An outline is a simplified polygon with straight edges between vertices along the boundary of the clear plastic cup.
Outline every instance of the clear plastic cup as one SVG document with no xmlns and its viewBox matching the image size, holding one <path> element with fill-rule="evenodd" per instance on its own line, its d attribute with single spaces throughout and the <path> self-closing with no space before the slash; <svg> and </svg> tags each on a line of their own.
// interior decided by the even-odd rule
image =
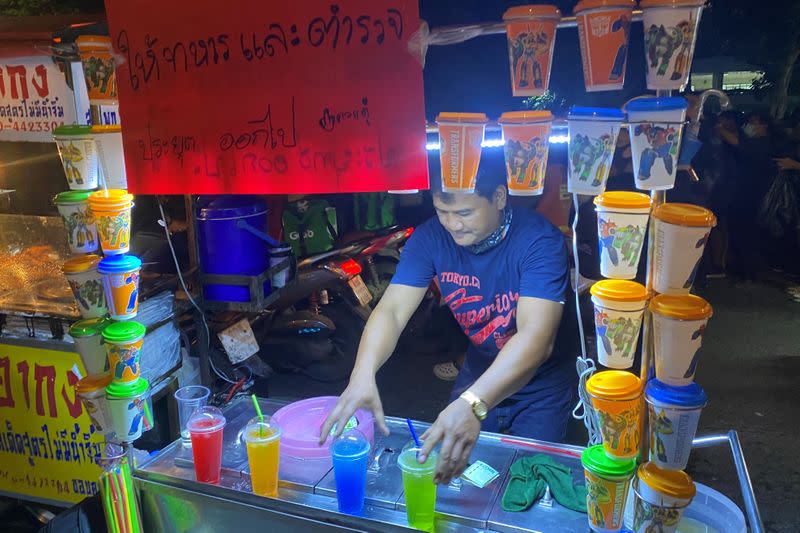
<svg viewBox="0 0 800 533">
<path fill-rule="evenodd" d="M 398 458 L 397 463 L 402 472 L 404 495 L 407 517 L 409 526 L 416 529 L 430 532 L 434 531 L 435 508 L 437 488 L 433 481 L 438 455 L 434 450 L 427 458 L 425 462 L 420 464 L 417 457 L 421 449 L 412 442 L 406 445 Z"/>
<path fill-rule="evenodd" d="M 340 512 L 355 515 L 359 515 L 363 513 L 366 485 L 367 468 L 369 461 L 370 443 L 362 433 L 357 430 L 350 430 L 334 440 L 330 447 L 335 478 L 338 506 Z"/>
<path fill-rule="evenodd" d="M 263 421 L 258 417 L 254 417 L 246 425 L 243 436 L 246 446 L 253 493 L 264 496 L 277 497 L 278 489 L 281 429 L 275 421 L 265 416 Z"/>
<path fill-rule="evenodd" d="M 198 385 L 189 385 L 179 389 L 173 394 L 177 404 L 179 418 L 180 436 L 183 446 L 187 447 L 191 446 L 191 440 L 189 432 L 187 428 L 187 423 L 194 411 L 206 406 L 210 395 L 210 389 L 204 386 Z"/>
<path fill-rule="evenodd" d="M 226 424 L 226 420 L 220 409 L 210 406 L 206 406 L 194 411 L 187 423 L 187 428 L 190 434 L 196 480 L 203 483 L 218 484 L 220 480 L 223 437 L 223 431 Z"/>
</svg>

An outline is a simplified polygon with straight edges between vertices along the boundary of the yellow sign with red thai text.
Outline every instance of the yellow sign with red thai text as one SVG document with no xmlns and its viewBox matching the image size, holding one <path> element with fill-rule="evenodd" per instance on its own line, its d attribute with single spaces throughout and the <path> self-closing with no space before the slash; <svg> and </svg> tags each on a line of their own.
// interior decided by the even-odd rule
<svg viewBox="0 0 800 533">
<path fill-rule="evenodd" d="M 75 364 L 83 372 L 83 366 L 77 353 L 27 347 L 0 343 L 0 452 L 0 491 L 17 495 L 22 499 L 29 498 L 54 502 L 76 503 L 98 491 L 97 482 L 102 470 L 93 462 L 103 438 L 92 426 L 90 420 L 74 390 L 78 378 L 73 371 Z"/>
</svg>

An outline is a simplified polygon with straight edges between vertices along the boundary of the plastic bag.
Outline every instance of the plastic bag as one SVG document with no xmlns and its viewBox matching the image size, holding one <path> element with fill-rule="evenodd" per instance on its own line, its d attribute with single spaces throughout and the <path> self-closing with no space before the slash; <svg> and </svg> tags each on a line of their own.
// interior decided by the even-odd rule
<svg viewBox="0 0 800 533">
<path fill-rule="evenodd" d="M 767 230 L 771 237 L 778 239 L 790 234 L 794 234 L 800 240 L 800 173 L 793 171 L 782 171 L 778 175 L 762 201 L 758 219 L 761 226 Z"/>
</svg>

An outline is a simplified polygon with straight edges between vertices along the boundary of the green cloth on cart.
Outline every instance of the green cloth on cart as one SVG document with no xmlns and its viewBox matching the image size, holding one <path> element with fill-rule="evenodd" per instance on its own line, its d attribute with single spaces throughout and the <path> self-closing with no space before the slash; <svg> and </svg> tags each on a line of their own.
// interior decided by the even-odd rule
<svg viewBox="0 0 800 533">
<path fill-rule="evenodd" d="M 587 513 L 586 488 L 584 484 L 573 484 L 573 474 L 571 469 L 552 460 L 549 456 L 541 454 L 520 458 L 511 465 L 508 484 L 502 498 L 502 507 L 505 512 L 518 512 L 527 510 L 540 498 L 544 495 L 548 484 L 554 499 L 563 506 L 579 512 Z"/>
</svg>

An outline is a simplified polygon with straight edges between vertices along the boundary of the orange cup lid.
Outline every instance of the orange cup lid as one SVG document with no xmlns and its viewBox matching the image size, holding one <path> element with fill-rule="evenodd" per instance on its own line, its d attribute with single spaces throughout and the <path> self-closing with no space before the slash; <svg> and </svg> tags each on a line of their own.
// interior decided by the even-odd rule
<svg viewBox="0 0 800 533">
<path fill-rule="evenodd" d="M 591 294 L 605 300 L 621 302 L 626 302 L 647 301 L 647 292 L 645 287 L 641 284 L 633 281 L 625 280 L 606 279 L 596 282 L 590 289 Z"/>
<path fill-rule="evenodd" d="M 591 395 L 602 398 L 616 400 L 633 399 L 640 395 L 642 391 L 642 387 L 641 380 L 635 375 L 629 372 L 620 370 L 607 370 L 594 373 L 586 382 L 586 389 Z"/>
<path fill-rule="evenodd" d="M 640 0 L 640 8 L 644 9 L 646 8 L 669 7 L 686 7 L 703 6 L 706 2 L 706 0 Z"/>
<path fill-rule="evenodd" d="M 543 18 L 561 18 L 561 11 L 555 5 L 525 5 L 509 8 L 503 15 L 503 20 L 508 21 L 518 19 Z"/>
<path fill-rule="evenodd" d="M 65 273 L 78 273 L 86 271 L 96 267 L 101 260 L 100 256 L 93 254 L 89 254 L 85 255 L 75 256 L 65 260 L 61 270 Z"/>
<path fill-rule="evenodd" d="M 689 294 L 690 295 L 657 295 L 653 297 L 649 305 L 650 311 L 667 317 L 684 320 L 700 320 L 710 318 L 713 314 L 713 308 L 707 301 L 698 296 Z"/>
<path fill-rule="evenodd" d="M 611 8 L 627 8 L 634 9 L 636 5 L 635 0 L 580 0 L 573 10 L 574 13 L 591 9 L 604 8 L 608 7 Z"/>
<path fill-rule="evenodd" d="M 645 194 L 636 192 L 620 191 L 607 191 L 595 197 L 594 204 L 600 206 L 608 208 L 638 209 L 649 208 L 651 205 L 651 197 Z"/>
<path fill-rule="evenodd" d="M 121 125 L 92 125 L 91 128 L 91 133 L 116 133 L 121 132 Z"/>
<path fill-rule="evenodd" d="M 117 204 L 131 202 L 134 197 L 125 190 L 119 189 L 110 189 L 108 190 L 100 190 L 93 193 L 89 196 L 89 203 L 93 206 L 99 206 Z"/>
<path fill-rule="evenodd" d="M 678 225 L 692 227 L 714 227 L 716 224 L 716 217 L 710 210 L 696 205 L 681 203 L 665 203 L 656 207 L 652 213 L 654 217 L 665 222 Z"/>
<path fill-rule="evenodd" d="M 645 483 L 654 490 L 669 497 L 677 499 L 692 499 L 696 493 L 696 487 L 690 476 L 683 471 L 677 470 L 667 470 L 660 468 L 652 462 L 647 462 L 639 466 L 637 473 L 639 480 Z"/>
<path fill-rule="evenodd" d="M 75 41 L 79 48 L 96 48 L 111 49 L 112 47 L 111 39 L 109 36 L 95 35 L 84 35 L 77 37 Z"/>
<path fill-rule="evenodd" d="M 442 112 L 437 115 L 436 120 L 437 123 L 447 122 L 458 123 L 474 123 L 476 124 L 489 122 L 486 114 L 482 113 L 470 113 L 448 112 Z"/>
<path fill-rule="evenodd" d="M 80 394 L 83 393 L 87 393 L 106 388 L 112 382 L 112 377 L 110 373 L 105 373 L 99 375 L 91 376 L 87 376 L 78 381 L 75 386 L 76 393 Z"/>
<path fill-rule="evenodd" d="M 552 121 L 554 117 L 550 111 L 516 111 L 514 112 L 506 112 L 501 114 L 499 121 L 500 124 L 524 124 L 541 122 Z"/>
</svg>

